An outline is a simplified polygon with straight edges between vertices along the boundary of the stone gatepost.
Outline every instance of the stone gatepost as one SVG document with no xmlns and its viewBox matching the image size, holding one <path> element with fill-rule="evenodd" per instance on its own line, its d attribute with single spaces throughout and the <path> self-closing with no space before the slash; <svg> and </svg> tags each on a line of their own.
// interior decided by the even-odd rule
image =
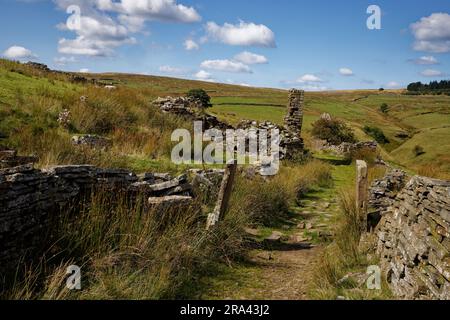
<svg viewBox="0 0 450 320">
<path fill-rule="evenodd" d="M 234 160 L 227 165 L 221 185 L 216 204 L 214 211 L 208 215 L 206 229 L 209 230 L 217 224 L 217 223 L 225 218 L 225 215 L 228 208 L 228 204 L 231 196 L 234 180 L 236 174 L 237 168 L 237 162 L 238 161 Z"/>
<path fill-rule="evenodd" d="M 356 163 L 357 172 L 356 181 L 356 206 L 360 222 L 362 234 L 367 231 L 367 218 L 368 196 L 368 170 L 367 163 L 361 160 L 357 160 Z"/>
</svg>

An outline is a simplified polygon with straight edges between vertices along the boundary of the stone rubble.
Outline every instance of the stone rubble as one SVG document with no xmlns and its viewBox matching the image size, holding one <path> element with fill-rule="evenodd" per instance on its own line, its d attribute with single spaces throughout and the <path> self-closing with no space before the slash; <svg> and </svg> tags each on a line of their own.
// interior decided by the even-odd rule
<svg viewBox="0 0 450 320">
<path fill-rule="evenodd" d="M 242 120 L 236 129 L 247 129 L 257 133 L 261 130 L 266 130 L 269 134 L 268 138 L 270 139 L 270 131 L 273 129 L 278 129 L 280 133 L 280 159 L 296 159 L 300 157 L 304 157 L 306 153 L 304 147 L 304 143 L 301 134 L 303 119 L 304 97 L 304 91 L 300 90 L 292 89 L 289 92 L 288 112 L 285 118 L 285 126 L 281 127 L 268 121 L 259 122 L 247 120 Z M 203 130 L 215 128 L 223 131 L 227 129 L 234 129 L 233 127 L 220 121 L 215 117 L 205 113 L 200 101 L 191 97 L 166 97 L 157 99 L 152 103 L 159 108 L 162 112 L 169 113 L 185 117 L 191 120 L 203 121 Z"/>
<path fill-rule="evenodd" d="M 51 71 L 49 67 L 47 65 L 40 63 L 29 61 L 31 62 L 27 62 L 26 65 L 35 69 L 46 72 L 50 72 Z"/>
<path fill-rule="evenodd" d="M 100 136 L 87 134 L 85 135 L 76 135 L 72 137 L 72 143 L 77 146 L 88 146 L 92 148 L 99 148 L 101 149 L 110 147 L 112 144 L 111 140 L 108 139 Z"/>
<path fill-rule="evenodd" d="M 168 97 L 162 98 L 161 97 L 153 101 L 153 105 L 159 107 L 162 112 L 165 113 L 175 114 L 176 115 L 181 116 L 193 121 L 202 121 L 203 125 L 203 129 L 206 130 L 215 128 L 221 130 L 231 129 L 232 127 L 227 124 L 220 121 L 215 117 L 207 114 L 203 111 L 205 110 L 200 100 L 190 97 L 172 97 Z"/>
</svg>

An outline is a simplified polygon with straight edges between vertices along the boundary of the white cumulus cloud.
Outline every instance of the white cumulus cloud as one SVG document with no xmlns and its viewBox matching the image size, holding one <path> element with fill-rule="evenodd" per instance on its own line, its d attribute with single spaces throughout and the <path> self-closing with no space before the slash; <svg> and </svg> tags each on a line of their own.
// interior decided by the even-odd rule
<svg viewBox="0 0 450 320">
<path fill-rule="evenodd" d="M 344 76 L 352 76 L 354 75 L 353 71 L 349 68 L 340 68 L 339 71 L 340 74 Z"/>
<path fill-rule="evenodd" d="M 431 69 L 427 69 L 419 73 L 423 76 L 428 77 L 441 77 L 445 75 L 444 73 L 438 70 Z"/>
<path fill-rule="evenodd" d="M 185 41 L 184 44 L 185 49 L 189 51 L 196 50 L 198 50 L 200 48 L 198 44 L 193 40 L 191 39 L 189 39 Z"/>
<path fill-rule="evenodd" d="M 218 41 L 228 45 L 239 46 L 251 46 L 272 47 L 276 47 L 275 39 L 275 35 L 271 29 L 262 24 L 249 23 L 242 21 L 236 24 L 225 23 L 222 27 L 214 22 L 208 22 L 206 26 L 206 30 L 208 37 L 215 41 Z"/>
<path fill-rule="evenodd" d="M 202 62 L 201 64 L 201 68 L 209 69 L 214 70 L 225 72 L 240 73 L 252 73 L 252 71 L 249 66 L 240 62 L 225 59 L 223 60 L 207 60 Z"/>
<path fill-rule="evenodd" d="M 211 73 L 208 72 L 204 70 L 201 70 L 193 76 L 199 80 L 212 82 L 215 80 L 212 77 Z"/>
<path fill-rule="evenodd" d="M 66 54 L 94 56 L 106 56 L 112 54 L 114 48 L 127 44 L 133 44 L 137 41 L 131 36 L 128 29 L 108 16 L 105 15 L 101 16 L 80 16 L 80 28 L 74 30 L 78 36 L 74 39 L 69 39 L 63 38 L 58 41 L 58 49 L 59 53 Z"/>
<path fill-rule="evenodd" d="M 257 64 L 264 64 L 268 63 L 268 59 L 264 56 L 253 53 L 246 51 L 245 51 L 238 54 L 234 57 L 234 60 L 241 62 L 248 65 Z"/>
<path fill-rule="evenodd" d="M 3 52 L 3 56 L 9 59 L 20 60 L 37 58 L 37 54 L 36 56 L 32 51 L 29 50 L 24 47 L 15 45 L 8 48 L 8 49 Z"/>
<path fill-rule="evenodd" d="M 64 23 L 59 23 L 58 28 L 67 31 L 71 31 L 75 33 L 75 38 L 71 39 L 61 38 L 58 43 L 58 49 L 59 53 L 66 54 L 94 56 L 105 56 L 112 55 L 117 47 L 129 44 L 135 44 L 136 40 L 132 35 L 143 30 L 147 21 L 161 21 L 185 23 L 199 22 L 201 18 L 197 11 L 192 7 L 179 4 L 174 0 L 122 0 L 118 1 L 106 0 L 53 0 L 61 10 L 65 10 L 72 5 L 78 6 L 81 10 L 81 14 L 78 28 L 70 28 Z"/>
<path fill-rule="evenodd" d="M 86 68 L 83 68 L 78 71 L 81 73 L 89 73 L 90 70 Z"/>
<path fill-rule="evenodd" d="M 408 60 L 415 64 L 420 65 L 434 65 L 439 64 L 438 60 L 433 56 L 423 56 L 421 57 L 416 59 Z"/>
<path fill-rule="evenodd" d="M 195 9 L 178 3 L 174 0 L 123 0 L 116 2 L 109 0 L 96 0 L 97 7 L 101 10 L 108 11 L 114 11 L 130 17 L 138 17 L 145 20 L 154 21 L 152 20 L 167 21 L 189 23 L 201 21 L 201 17 Z"/>
<path fill-rule="evenodd" d="M 412 32 L 415 38 L 415 42 L 413 47 L 416 51 L 420 51 L 440 53 L 450 52 L 450 15 L 447 13 L 434 13 L 427 17 L 423 17 L 418 21 L 414 23 L 410 26 Z"/>
<path fill-rule="evenodd" d="M 321 78 L 315 75 L 311 74 L 306 74 L 297 79 L 298 84 L 299 83 L 316 83 L 325 82 Z"/>
</svg>

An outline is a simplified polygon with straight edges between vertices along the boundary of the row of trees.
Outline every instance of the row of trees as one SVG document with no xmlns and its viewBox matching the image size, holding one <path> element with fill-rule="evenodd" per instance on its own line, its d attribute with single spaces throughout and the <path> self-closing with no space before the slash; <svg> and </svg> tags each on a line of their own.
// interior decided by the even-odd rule
<svg viewBox="0 0 450 320">
<path fill-rule="evenodd" d="M 408 85 L 407 90 L 412 93 L 423 93 L 421 94 L 430 93 L 450 93 L 450 80 L 443 80 L 441 81 L 432 81 L 428 84 L 424 84 L 420 82 L 418 82 L 412 83 Z"/>
</svg>

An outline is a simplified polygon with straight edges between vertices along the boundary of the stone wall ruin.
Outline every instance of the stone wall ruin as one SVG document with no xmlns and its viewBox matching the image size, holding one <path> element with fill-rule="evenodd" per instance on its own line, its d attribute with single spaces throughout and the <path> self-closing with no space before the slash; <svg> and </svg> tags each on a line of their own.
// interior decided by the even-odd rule
<svg viewBox="0 0 450 320">
<path fill-rule="evenodd" d="M 286 150 L 286 159 L 294 159 L 303 157 L 305 153 L 304 144 L 303 140 L 301 136 L 303 121 L 304 97 L 304 90 L 291 89 L 289 92 L 289 96 L 288 109 L 287 114 L 284 120 L 285 124 L 285 131 L 282 143 Z"/>
<path fill-rule="evenodd" d="M 404 299 L 439 299 L 446 300 L 450 299 L 450 181 L 445 181 L 415 176 L 405 185 L 406 175 L 400 171 L 394 170 L 383 179 L 375 181 L 370 191 L 370 204 L 381 212 L 381 218 L 374 232 L 377 243 L 376 252 L 380 259 L 381 267 L 385 274 L 391 289 L 396 297 Z"/>
</svg>

